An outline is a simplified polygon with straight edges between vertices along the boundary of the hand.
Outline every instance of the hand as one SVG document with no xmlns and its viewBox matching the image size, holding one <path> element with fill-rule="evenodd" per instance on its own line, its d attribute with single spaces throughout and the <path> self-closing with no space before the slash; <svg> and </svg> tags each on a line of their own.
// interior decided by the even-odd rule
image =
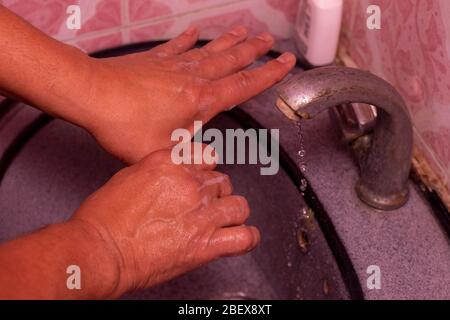
<svg viewBox="0 0 450 320">
<path fill-rule="evenodd" d="M 284 77 L 295 64 L 295 55 L 288 53 L 284 54 L 279 58 L 251 71 L 239 71 L 269 51 L 275 41 L 269 33 L 263 33 L 258 37 L 247 40 L 247 30 L 239 26 L 201 48 L 190 50 L 198 39 L 198 31 L 193 27 L 178 37 L 149 51 L 125 56 L 106 59 L 91 59 L 91 82 L 89 92 L 85 99 L 78 99 L 83 105 L 84 109 L 94 110 L 95 115 L 89 118 L 88 123 L 79 124 L 88 129 L 105 149 L 128 163 L 135 163 L 153 151 L 169 147 L 176 143 L 169 140 L 173 130 L 179 128 L 188 128 L 192 133 L 194 120 L 208 121 L 218 113 L 243 102 L 263 91 Z"/>
<path fill-rule="evenodd" d="M 215 165 L 174 165 L 171 160 L 169 151 L 163 150 L 152 154 L 138 163 L 119 172 L 105 185 L 85 201 L 68 224 L 81 224 L 85 226 L 83 230 L 93 230 L 104 239 L 105 252 L 113 252 L 119 271 L 114 279 L 109 279 L 110 283 L 118 282 L 116 291 L 113 295 L 118 296 L 126 291 L 149 287 L 165 281 L 219 257 L 246 253 L 259 243 L 259 233 L 256 228 L 243 225 L 249 214 L 248 204 L 243 197 L 231 195 L 232 187 L 227 176 L 221 173 L 212 171 Z"/>
</svg>

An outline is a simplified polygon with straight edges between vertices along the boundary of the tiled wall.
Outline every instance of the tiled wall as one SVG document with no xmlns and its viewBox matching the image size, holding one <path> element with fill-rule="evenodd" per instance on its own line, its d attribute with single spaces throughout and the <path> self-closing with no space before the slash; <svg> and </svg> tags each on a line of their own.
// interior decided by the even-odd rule
<svg viewBox="0 0 450 320">
<path fill-rule="evenodd" d="M 75 45 L 89 52 L 126 43 L 138 42 L 153 39 L 170 38 L 176 36 L 193 23 L 202 29 L 201 38 L 213 38 L 230 27 L 238 24 L 247 26 L 254 33 L 269 30 L 279 38 L 287 38 L 291 36 L 292 26 L 297 10 L 298 0 L 0 0 L 1 3 L 18 14 L 37 27 L 56 38 Z M 72 4 L 78 4 L 81 9 L 82 24 L 80 30 L 68 30 L 65 23 L 68 16 L 65 9 Z"/>
<path fill-rule="evenodd" d="M 445 185 L 448 191 L 450 175 L 450 0 L 346 0 L 346 5 L 344 23 L 345 44 L 350 54 L 358 65 L 381 76 L 395 86 L 406 100 L 413 118 L 415 133 L 415 141 Z M 371 4 L 379 5 L 381 9 L 381 30 L 370 30 L 366 27 L 367 7 Z"/>
</svg>

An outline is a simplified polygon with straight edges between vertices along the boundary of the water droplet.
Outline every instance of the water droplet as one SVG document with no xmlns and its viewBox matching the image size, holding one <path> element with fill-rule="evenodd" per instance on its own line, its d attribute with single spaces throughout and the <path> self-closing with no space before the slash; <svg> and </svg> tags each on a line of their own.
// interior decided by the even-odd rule
<svg viewBox="0 0 450 320">
<path fill-rule="evenodd" d="M 309 250 L 310 241 L 307 233 L 305 230 L 298 230 L 297 235 L 297 242 L 299 247 L 302 252 L 306 254 Z"/>
<path fill-rule="evenodd" d="M 330 293 L 330 285 L 328 280 L 326 278 L 323 282 L 323 291 L 324 295 L 328 296 Z"/>
<path fill-rule="evenodd" d="M 299 300 L 301 299 L 301 289 L 298 285 L 296 288 L 296 299 Z"/>
<path fill-rule="evenodd" d="M 306 155 L 306 151 L 304 147 L 304 137 L 303 137 L 301 125 L 298 123 L 296 124 L 297 128 L 297 132 L 299 143 L 299 148 L 297 153 L 299 158 L 297 162 L 297 164 L 303 173 L 304 172 L 306 171 L 306 166 L 304 162 L 304 158 Z"/>
<path fill-rule="evenodd" d="M 300 189 L 302 192 L 306 191 L 308 184 L 307 180 L 303 178 L 302 178 L 300 182 Z"/>
</svg>

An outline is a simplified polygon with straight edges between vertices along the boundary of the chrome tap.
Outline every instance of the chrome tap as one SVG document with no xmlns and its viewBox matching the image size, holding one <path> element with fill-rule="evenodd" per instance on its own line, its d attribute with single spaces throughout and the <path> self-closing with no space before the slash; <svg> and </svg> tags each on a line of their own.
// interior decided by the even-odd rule
<svg viewBox="0 0 450 320">
<path fill-rule="evenodd" d="M 408 198 L 408 178 L 411 165 L 413 140 L 412 135 L 412 123 L 404 101 L 398 93 L 390 84 L 378 77 L 368 72 L 345 67 L 329 66 L 299 73 L 290 78 L 287 82 L 279 87 L 277 105 L 284 114 L 295 121 L 312 118 L 322 111 L 340 105 L 352 103 L 363 103 L 377 107 L 377 117 L 373 135 L 360 137 L 352 144 L 358 151 L 358 160 L 360 167 L 360 179 L 356 186 L 356 192 L 361 200 L 372 207 L 383 210 L 392 210 L 400 207 L 405 204 Z"/>
</svg>

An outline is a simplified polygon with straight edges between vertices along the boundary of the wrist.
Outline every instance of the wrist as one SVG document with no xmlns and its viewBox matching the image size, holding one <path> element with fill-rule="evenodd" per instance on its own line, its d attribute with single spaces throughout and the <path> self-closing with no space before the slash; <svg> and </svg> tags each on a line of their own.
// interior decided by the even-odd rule
<svg viewBox="0 0 450 320">
<path fill-rule="evenodd" d="M 71 263 L 80 267 L 82 288 L 80 293 L 83 298 L 108 299 L 117 298 L 127 290 L 121 286 L 122 263 L 119 252 L 115 247 L 113 242 L 102 232 L 92 225 L 82 220 L 73 219 L 58 226 L 74 246 L 67 246 L 73 249 L 68 251 L 71 258 Z"/>
<path fill-rule="evenodd" d="M 63 48 L 59 54 L 60 55 L 59 70 L 54 73 L 49 80 L 45 83 L 46 87 L 44 91 L 46 95 L 42 97 L 43 103 L 37 106 L 44 111 L 82 127 L 88 129 L 89 124 L 98 113 L 91 102 L 92 97 L 95 85 L 95 74 L 94 59 L 75 47 L 62 44 Z"/>
<path fill-rule="evenodd" d="M 77 48 L 60 42 L 42 33 L 14 14 L 0 6 L 0 37 L 3 41 L 0 53 L 0 88 L 8 95 L 35 106 L 48 113 L 82 126 L 93 115 L 89 107 L 79 103 L 79 100 L 89 99 L 92 77 L 92 63 L 93 59 Z"/>
</svg>

